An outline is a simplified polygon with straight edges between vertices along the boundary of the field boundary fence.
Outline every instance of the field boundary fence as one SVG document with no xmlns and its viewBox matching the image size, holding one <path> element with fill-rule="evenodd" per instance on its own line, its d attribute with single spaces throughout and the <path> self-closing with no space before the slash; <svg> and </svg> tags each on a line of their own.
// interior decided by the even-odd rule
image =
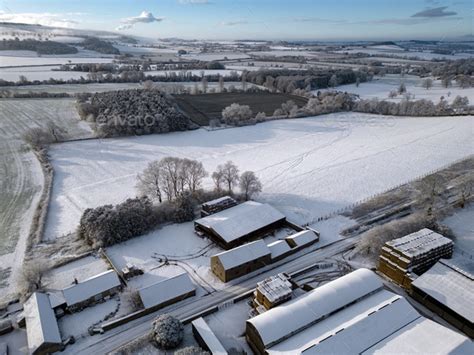
<svg viewBox="0 0 474 355">
<path fill-rule="evenodd" d="M 383 195 L 391 191 L 399 188 L 405 185 L 421 180 L 426 177 L 440 172 L 452 166 L 468 159 L 474 157 L 474 155 L 470 155 L 465 157 L 461 158 L 437 168 L 424 173 L 414 178 L 405 181 L 389 188 L 383 191 L 376 193 L 364 198 L 344 207 L 338 209 L 317 217 L 308 222 L 303 225 L 305 227 L 309 226 L 315 223 L 321 222 L 350 211 L 354 208 L 370 200 Z"/>
</svg>

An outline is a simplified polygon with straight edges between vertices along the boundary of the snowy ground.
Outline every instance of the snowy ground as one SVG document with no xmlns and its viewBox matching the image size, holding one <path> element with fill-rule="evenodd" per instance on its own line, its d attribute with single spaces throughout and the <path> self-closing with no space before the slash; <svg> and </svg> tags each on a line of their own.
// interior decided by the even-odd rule
<svg viewBox="0 0 474 355">
<path fill-rule="evenodd" d="M 69 71 L 53 71 L 52 68 L 57 68 L 60 66 L 40 66 L 36 67 L 34 66 L 32 67 L 18 67 L 6 68 L 0 69 L 0 79 L 15 82 L 19 81 L 19 76 L 25 76 L 29 81 L 40 80 L 38 81 L 48 80 L 51 78 L 58 80 L 80 79 L 81 76 L 87 79 L 87 73 L 83 72 Z"/>
<path fill-rule="evenodd" d="M 247 54 L 239 52 L 220 52 L 216 53 L 191 53 L 180 56 L 185 59 L 205 61 L 214 61 L 227 59 L 231 60 L 238 59 L 246 59 L 250 57 Z"/>
<path fill-rule="evenodd" d="M 101 55 L 97 52 L 85 50 L 79 50 L 78 54 L 70 55 L 45 55 L 39 56 L 35 51 L 0 51 L 0 67 L 13 67 L 39 65 L 57 65 L 70 63 L 111 63 L 114 57 L 110 55 Z"/>
<path fill-rule="evenodd" d="M 175 276 L 186 271 L 198 286 L 197 294 L 201 295 L 213 291 L 212 287 L 222 287 L 222 283 L 210 272 L 210 256 L 223 251 L 209 240 L 197 236 L 194 232 L 193 222 L 169 225 L 148 234 L 108 248 L 106 251 L 116 267 L 122 269 L 128 262 L 144 270 L 145 274 L 130 279 L 129 286 L 134 289 L 139 289 L 156 283 L 167 278 Z M 164 265 L 163 261 L 165 257 L 172 263 L 178 265 Z M 209 285 L 202 280 L 207 280 Z"/>
<path fill-rule="evenodd" d="M 395 46 L 371 46 L 366 48 L 361 47 L 355 48 L 349 48 L 341 50 L 335 52 L 344 53 L 348 53 L 352 54 L 357 53 L 363 53 L 371 55 L 388 55 L 397 57 L 402 58 L 408 58 L 415 57 L 421 60 L 443 59 L 448 60 L 454 60 L 459 59 L 472 58 L 474 55 L 469 53 L 457 53 L 453 55 L 438 54 L 427 51 L 407 51 L 399 50 L 402 48 Z M 395 48 L 388 48 L 393 47 Z"/>
<path fill-rule="evenodd" d="M 55 170 L 55 178 L 45 237 L 52 240 L 75 228 L 84 209 L 108 203 L 117 203 L 135 195 L 136 174 L 145 168 L 148 162 L 166 156 L 186 157 L 202 161 L 206 169 L 211 172 L 222 162 L 233 160 L 242 170 L 254 170 L 263 183 L 264 192 L 259 199 L 270 203 L 280 210 L 297 223 L 305 223 L 358 201 L 473 153 L 474 147 L 472 143 L 473 117 L 396 118 L 354 113 L 342 113 L 295 120 L 279 120 L 253 126 L 215 131 L 200 130 L 159 135 L 66 143 L 53 146 L 50 151 Z M 209 177 L 205 182 L 206 187 L 212 187 Z"/>
<path fill-rule="evenodd" d="M 472 255 L 474 255 L 474 205 L 471 204 L 463 209 L 457 209 L 453 215 L 445 219 L 443 223 L 449 226 L 453 231 L 456 237 L 455 245 L 459 249 Z"/>
<path fill-rule="evenodd" d="M 436 104 L 442 96 L 450 103 L 456 96 L 467 96 L 472 104 L 474 101 L 474 88 L 461 89 L 453 80 L 453 85 L 448 88 L 444 88 L 439 80 L 434 80 L 433 87 L 428 90 L 422 87 L 423 78 L 412 76 L 387 75 L 383 77 L 376 77 L 370 82 L 361 83 L 358 88 L 355 84 L 342 85 L 337 87 L 336 90 L 346 92 L 357 94 L 364 99 L 376 98 L 389 101 L 398 102 L 405 98 L 402 94 L 389 100 L 388 96 L 391 91 L 396 91 L 402 82 L 405 84 L 408 93 L 414 95 L 413 100 L 426 99 L 431 100 Z M 321 90 L 316 90 L 313 92 L 331 90 L 331 89 L 325 89 Z"/>
</svg>

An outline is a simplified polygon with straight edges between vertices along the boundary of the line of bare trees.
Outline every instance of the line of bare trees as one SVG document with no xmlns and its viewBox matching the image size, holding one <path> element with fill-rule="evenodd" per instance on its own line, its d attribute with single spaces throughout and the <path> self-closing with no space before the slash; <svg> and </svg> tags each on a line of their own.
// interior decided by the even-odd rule
<svg viewBox="0 0 474 355">
<path fill-rule="evenodd" d="M 210 175 L 204 168 L 202 163 L 192 159 L 173 157 L 166 157 L 158 161 L 154 161 L 150 162 L 145 170 L 137 176 L 137 183 L 136 187 L 140 196 L 146 196 L 160 203 L 165 200 L 170 201 L 175 200 L 188 193 L 195 194 L 201 189 L 203 179 Z M 224 164 L 218 165 L 216 170 L 211 175 L 215 187 L 215 191 L 219 193 L 226 192 L 233 195 L 237 185 L 246 201 L 262 191 L 262 185 L 255 173 L 251 171 L 246 171 L 239 175 L 239 169 L 232 161 L 228 161 Z"/>
</svg>

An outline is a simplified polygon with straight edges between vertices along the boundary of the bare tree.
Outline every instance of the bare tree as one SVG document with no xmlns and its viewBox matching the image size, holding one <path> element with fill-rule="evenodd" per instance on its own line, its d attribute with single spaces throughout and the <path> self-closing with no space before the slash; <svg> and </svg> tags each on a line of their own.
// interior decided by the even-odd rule
<svg viewBox="0 0 474 355">
<path fill-rule="evenodd" d="M 204 167 L 202 163 L 195 160 L 184 159 L 182 163 L 183 164 L 184 180 L 185 186 L 186 184 L 190 192 L 195 192 L 199 188 L 201 184 L 204 177 L 209 176 Z"/>
<path fill-rule="evenodd" d="M 241 191 L 243 192 L 246 200 L 248 200 L 252 198 L 252 196 L 256 195 L 262 191 L 262 185 L 260 181 L 253 171 L 246 171 L 240 176 L 239 183 Z"/>
<path fill-rule="evenodd" d="M 329 82 L 328 83 L 329 87 L 333 88 L 337 86 L 338 84 L 338 80 L 336 75 L 334 73 L 330 78 Z"/>
<path fill-rule="evenodd" d="M 225 84 L 223 76 L 219 75 L 219 92 L 224 92 Z"/>
<path fill-rule="evenodd" d="M 403 94 L 407 92 L 407 90 L 405 85 L 402 81 L 402 84 L 401 82 L 398 88 L 398 92 L 399 94 Z"/>
<path fill-rule="evenodd" d="M 202 89 L 203 93 L 207 93 L 208 87 L 208 82 L 207 77 L 203 76 L 201 81 Z"/>
<path fill-rule="evenodd" d="M 42 288 L 42 279 L 44 275 L 50 268 L 49 261 L 45 259 L 36 259 L 34 262 L 32 261 L 24 263 L 19 279 L 21 292 L 26 298 L 33 292 Z"/>
<path fill-rule="evenodd" d="M 136 187 L 139 193 L 142 195 L 150 197 L 152 199 L 157 199 L 160 204 L 162 201 L 162 191 L 161 187 L 162 183 L 162 169 L 161 165 L 159 161 L 154 161 L 149 163 L 146 169 L 142 173 L 137 175 L 137 183 Z"/>
<path fill-rule="evenodd" d="M 241 105 L 234 103 L 222 110 L 222 118 L 226 124 L 235 125 L 248 122 L 253 117 L 253 113 L 248 105 Z"/>
<path fill-rule="evenodd" d="M 239 179 L 239 170 L 237 166 L 231 161 L 227 161 L 224 165 L 219 165 L 216 171 L 213 175 L 214 181 L 216 181 L 215 177 L 220 179 L 220 184 L 224 183 L 227 185 L 227 189 L 230 194 L 232 194 L 232 189 L 235 183 L 237 183 Z"/>
<path fill-rule="evenodd" d="M 441 81 L 442 86 L 445 88 L 447 88 L 451 86 L 452 85 L 451 78 L 449 76 L 445 76 L 447 77 L 444 77 Z"/>
<path fill-rule="evenodd" d="M 216 191 L 219 192 L 223 191 L 222 190 L 222 186 L 224 183 L 223 175 L 223 171 L 219 169 L 212 173 L 212 176 L 211 176 L 214 182 Z"/>
<path fill-rule="evenodd" d="M 428 89 L 432 88 L 433 84 L 433 80 L 430 78 L 425 78 L 427 79 L 423 80 L 422 85 L 425 89 L 430 90 Z"/>
</svg>

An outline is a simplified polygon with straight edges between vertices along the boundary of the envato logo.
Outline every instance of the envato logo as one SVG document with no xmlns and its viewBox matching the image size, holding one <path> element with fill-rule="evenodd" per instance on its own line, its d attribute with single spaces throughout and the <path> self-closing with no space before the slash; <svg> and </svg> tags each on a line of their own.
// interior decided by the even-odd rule
<svg viewBox="0 0 474 355">
<path fill-rule="evenodd" d="M 163 115 L 159 114 L 153 115 L 147 114 L 145 115 L 131 115 L 127 116 L 123 115 L 115 115 L 111 118 L 105 119 L 105 118 L 97 120 L 99 124 L 111 124 L 115 126 L 145 127 L 153 127 L 157 126 L 160 122 L 162 123 L 164 122 Z"/>
<path fill-rule="evenodd" d="M 322 122 L 323 125 L 329 128 L 336 129 L 347 130 L 351 130 L 354 128 L 368 127 L 371 128 L 392 128 L 397 125 L 397 121 L 395 117 L 372 114 L 361 113 L 355 112 L 344 112 L 343 114 L 339 113 L 331 114 L 325 117 L 325 118 Z"/>
</svg>

